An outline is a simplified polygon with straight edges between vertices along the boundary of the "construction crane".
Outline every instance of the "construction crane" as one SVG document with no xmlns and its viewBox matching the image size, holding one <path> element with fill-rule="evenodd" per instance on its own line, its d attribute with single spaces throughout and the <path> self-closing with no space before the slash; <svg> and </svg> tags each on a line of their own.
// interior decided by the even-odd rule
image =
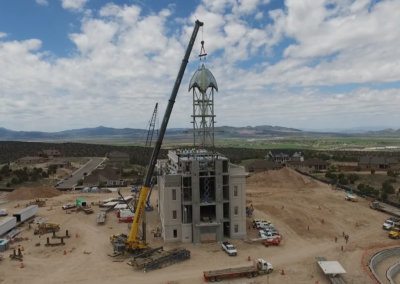
<svg viewBox="0 0 400 284">
<path fill-rule="evenodd" d="M 138 254 L 142 253 L 143 250 L 149 249 L 146 240 L 145 230 L 143 230 L 143 237 L 141 240 L 138 236 L 138 232 L 141 221 L 145 212 L 146 200 L 149 193 L 154 170 L 168 124 L 179 88 L 196 38 L 199 30 L 203 23 L 197 20 L 196 20 L 193 32 L 188 45 L 171 94 L 161 125 L 158 136 L 147 170 L 147 172 L 140 194 L 129 236 L 126 238 L 117 238 L 114 242 L 114 252 L 119 252 L 126 251 Z M 144 229 L 146 224 L 144 219 L 143 224 Z"/>
</svg>

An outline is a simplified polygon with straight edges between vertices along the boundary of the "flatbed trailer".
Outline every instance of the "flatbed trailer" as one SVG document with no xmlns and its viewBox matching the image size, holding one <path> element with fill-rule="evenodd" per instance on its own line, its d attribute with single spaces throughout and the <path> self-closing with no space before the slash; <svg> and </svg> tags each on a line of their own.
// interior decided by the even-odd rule
<svg viewBox="0 0 400 284">
<path fill-rule="evenodd" d="M 370 208 L 383 212 L 384 212 L 397 217 L 400 217 L 400 209 L 394 207 L 377 201 L 373 201 L 370 205 Z"/>
<path fill-rule="evenodd" d="M 272 264 L 269 263 L 262 259 L 258 259 L 258 262 L 253 261 L 253 265 L 234 268 L 229 268 L 216 270 L 204 271 L 203 273 L 205 281 L 215 282 L 215 281 L 219 282 L 223 278 L 229 278 L 239 276 L 245 276 L 249 278 L 256 277 L 259 275 L 272 273 L 273 269 Z"/>
</svg>

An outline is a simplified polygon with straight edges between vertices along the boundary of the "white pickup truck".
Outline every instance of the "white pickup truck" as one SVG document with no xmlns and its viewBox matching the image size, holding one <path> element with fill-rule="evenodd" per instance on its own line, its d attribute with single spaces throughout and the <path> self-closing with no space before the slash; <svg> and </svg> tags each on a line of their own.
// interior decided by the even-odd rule
<svg viewBox="0 0 400 284">
<path fill-rule="evenodd" d="M 391 230 L 396 227 L 399 227 L 400 225 L 399 219 L 391 218 L 389 219 L 388 219 L 382 224 L 382 228 L 385 230 Z"/>
<path fill-rule="evenodd" d="M 237 256 L 237 251 L 235 247 L 231 244 L 228 242 L 223 242 L 222 245 L 222 249 L 226 251 L 226 253 L 230 256 Z"/>
<path fill-rule="evenodd" d="M 7 209 L 0 209 L 0 216 L 7 216 L 8 214 L 8 213 Z"/>
</svg>

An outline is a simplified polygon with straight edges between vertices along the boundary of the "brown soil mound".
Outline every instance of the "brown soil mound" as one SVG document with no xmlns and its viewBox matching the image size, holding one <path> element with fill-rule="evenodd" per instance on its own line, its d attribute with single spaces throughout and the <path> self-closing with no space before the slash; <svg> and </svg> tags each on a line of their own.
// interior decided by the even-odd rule
<svg viewBox="0 0 400 284">
<path fill-rule="evenodd" d="M 298 173 L 290 168 L 285 167 L 279 170 L 271 170 L 267 172 L 257 173 L 247 179 L 247 184 L 260 185 L 275 188 L 315 188 L 319 186 L 315 181 L 309 178 Z"/>
<path fill-rule="evenodd" d="M 53 187 L 44 187 L 32 188 L 22 187 L 6 195 L 6 199 L 11 200 L 9 201 L 16 200 L 26 200 L 40 198 L 50 198 L 58 196 L 62 194 L 60 191 Z"/>
</svg>

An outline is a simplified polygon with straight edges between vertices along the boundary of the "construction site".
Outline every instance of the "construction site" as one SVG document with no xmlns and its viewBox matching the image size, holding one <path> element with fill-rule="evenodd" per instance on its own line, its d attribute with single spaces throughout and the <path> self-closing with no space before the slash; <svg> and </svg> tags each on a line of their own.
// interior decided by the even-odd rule
<svg viewBox="0 0 400 284">
<path fill-rule="evenodd" d="M 113 246 L 110 242 L 110 236 L 117 233 L 129 234 L 129 223 L 119 222 L 116 211 L 108 211 L 106 222 L 100 226 L 96 221 L 96 216 L 102 209 L 98 206 L 92 206 L 95 214 L 62 210 L 62 205 L 83 197 L 89 204 L 119 196 L 115 193 L 84 194 L 63 194 L 56 197 L 46 198 L 46 207 L 41 207 L 36 216 L 58 224 L 61 228 L 55 235 L 64 236 L 67 229 L 70 238 L 64 238 L 62 246 L 46 246 L 48 236 L 51 243 L 61 243 L 60 239 L 52 239 L 52 233 L 34 235 L 35 224 L 19 233 L 18 237 L 23 240 L 10 245 L 10 249 L 2 253 L 0 280 L 4 283 L 59 283 L 67 282 L 96 283 L 108 283 L 118 276 L 120 282 L 127 283 L 133 279 L 147 283 L 204 283 L 203 271 L 219 268 L 231 268 L 249 264 L 248 257 L 252 260 L 262 258 L 273 264 L 274 268 L 273 273 L 255 278 L 250 281 L 246 278 L 222 279 L 226 283 L 317 283 L 331 283 L 317 264 L 316 257 L 324 257 L 329 260 L 338 260 L 347 273 L 340 276 L 345 283 L 374 283 L 364 268 L 373 254 L 382 250 L 385 245 L 396 245 L 398 241 L 388 239 L 387 233 L 380 227 L 388 215 L 369 208 L 367 199 L 355 203 L 344 201 L 345 193 L 305 177 L 290 169 L 284 168 L 280 170 L 258 173 L 247 179 L 247 203 L 254 206 L 253 216 L 247 218 L 247 235 L 255 239 L 259 232 L 252 227 L 252 219 L 265 219 L 274 223 L 283 237 L 282 242 L 279 246 L 264 247 L 258 242 L 249 243 L 241 239 L 230 240 L 239 253 L 236 257 L 229 257 L 222 251 L 219 243 L 206 243 L 199 245 L 191 243 L 167 243 L 153 232 L 162 226 L 157 210 L 146 212 L 147 238 L 150 247 L 155 248 L 162 247 L 166 252 L 182 248 L 190 251 L 190 259 L 159 269 L 143 272 L 141 267 L 125 265 L 134 258 L 127 254 L 116 257 L 109 257 L 113 252 Z M 399 259 L 389 259 L 379 265 L 377 271 L 382 279 L 386 279 L 386 269 Z M 27 202 L 15 200 L 2 205 L 11 215 L 21 209 L 16 206 Z M 23 261 L 8 261 L 8 254 L 23 247 Z M 126 196 L 130 194 L 130 188 L 123 188 L 120 193 Z M 153 194 L 149 203 L 156 204 L 158 194 Z M 343 232 L 350 236 L 347 244 L 343 236 Z"/>
<path fill-rule="evenodd" d="M 0 196 L 1 204 L 5 217 L 0 218 L 0 283 L 52 284 L 57 283 L 137 283 L 178 284 L 211 282 L 240 283 L 325 283 L 342 284 L 389 283 L 388 277 L 400 283 L 399 252 L 396 248 L 400 240 L 391 240 L 381 224 L 391 216 L 380 206 L 370 207 L 372 200 L 361 197 L 355 202 L 348 202 L 348 194 L 328 184 L 322 183 L 287 167 L 246 175 L 244 168 L 233 164 L 221 153 L 204 148 L 214 148 L 214 91 L 218 91 L 217 81 L 209 70 L 202 64 L 192 77 L 188 90 L 193 92 L 193 131 L 193 147 L 170 150 L 166 160 L 158 160 L 163 139 L 184 72 L 198 32 L 204 24 L 197 20 L 172 92 L 143 181 L 138 187 L 120 187 L 114 191 L 59 191 L 54 188 L 47 188 L 27 190 L 22 188 Z M 201 41 L 200 58 L 205 58 L 204 41 Z M 399 239 L 400 232 L 389 233 Z"/>
</svg>

